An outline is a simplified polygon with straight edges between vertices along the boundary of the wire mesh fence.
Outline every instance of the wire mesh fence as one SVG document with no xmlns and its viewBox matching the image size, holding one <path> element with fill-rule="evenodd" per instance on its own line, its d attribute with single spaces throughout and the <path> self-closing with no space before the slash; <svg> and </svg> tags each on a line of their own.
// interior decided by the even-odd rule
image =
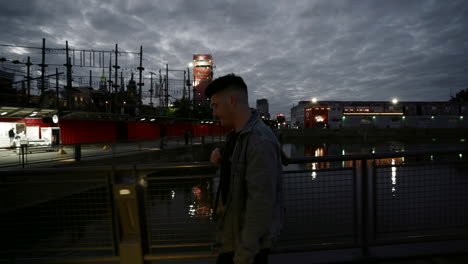
<svg viewBox="0 0 468 264">
<path fill-rule="evenodd" d="M 115 255 L 115 250 L 112 205 L 111 200 L 109 179 L 106 173 L 102 174 L 97 173 L 89 174 L 66 172 L 55 174 L 50 174 L 15 176 L 3 176 L 0 185 L 1 193 L 0 231 L 2 235 L 0 241 L 0 259 L 40 258 L 46 256 L 56 256 L 86 256 L 95 254 L 108 255 Z"/>
<path fill-rule="evenodd" d="M 284 184 L 286 215 L 286 219 L 284 229 L 278 246 L 296 246 L 328 243 L 329 244 L 350 244 L 355 242 L 356 230 L 355 231 L 356 219 L 356 214 L 355 210 L 357 201 L 355 195 L 355 173 L 353 168 L 338 168 L 334 169 L 323 169 L 299 171 L 286 171 L 284 174 Z"/>
<path fill-rule="evenodd" d="M 468 174 L 468 164 L 457 153 L 450 155 L 435 156 L 439 159 L 435 162 L 433 157 L 427 161 L 419 161 L 408 164 L 396 161 L 396 159 L 392 159 L 392 164 L 386 165 L 378 165 L 374 166 L 375 182 L 375 220 L 376 240 L 395 241 L 404 239 L 454 235 L 467 234 L 468 230 Z"/>
<path fill-rule="evenodd" d="M 309 158 L 301 170 L 284 170 L 284 181 L 286 217 L 282 235 L 273 252 L 287 252 L 296 248 L 303 250 L 370 247 L 380 245 L 455 239 L 468 237 L 468 164 L 463 152 L 447 154 L 424 154 L 408 157 L 397 154 L 384 158 L 374 155 Z M 111 191 L 113 183 L 109 177 L 117 168 L 89 168 L 84 171 L 71 172 L 65 168 L 44 172 L 32 170 L 10 176 L 8 171 L 0 173 L 0 233 L 0 259 L 60 256 L 73 257 L 92 253 L 102 256 L 118 256 L 119 227 L 122 223 L 116 215 L 127 211 L 115 212 L 115 194 Z M 135 178 L 134 184 L 141 185 L 142 195 L 137 197 L 142 215 L 143 251 L 150 256 L 169 254 L 176 256 L 182 252 L 209 252 L 214 241 L 215 225 L 212 220 L 213 204 L 220 179 L 214 175 L 216 168 L 207 164 L 203 167 L 187 164 L 121 168 L 125 182 Z M 317 163 L 325 160 L 330 165 L 322 166 Z"/>
<path fill-rule="evenodd" d="M 148 184 L 146 195 L 146 209 L 148 224 L 148 236 L 150 252 L 158 253 L 175 251 L 190 248 L 202 248 L 209 249 L 214 241 L 214 225 L 212 221 L 212 203 L 214 199 L 213 187 L 214 183 L 213 173 L 208 174 L 189 174 L 182 177 L 166 176 L 160 176 L 147 178 Z"/>
</svg>

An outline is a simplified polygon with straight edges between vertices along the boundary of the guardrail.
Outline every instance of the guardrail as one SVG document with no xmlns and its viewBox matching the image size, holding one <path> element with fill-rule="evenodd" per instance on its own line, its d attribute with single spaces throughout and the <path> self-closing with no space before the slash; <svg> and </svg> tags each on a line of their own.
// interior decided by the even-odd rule
<svg viewBox="0 0 468 264">
<path fill-rule="evenodd" d="M 175 148 L 185 146 L 185 142 L 184 137 L 172 137 L 164 139 L 162 144 L 160 139 L 154 139 L 134 141 L 110 142 L 81 143 L 66 145 L 40 146 L 29 146 L 26 144 L 12 148 L 0 148 L 0 168 L 15 167 L 20 167 L 25 168 L 29 164 L 34 164 L 51 162 L 56 161 L 70 160 L 79 161 L 83 159 L 92 159 L 98 157 L 114 157 L 147 151 Z M 224 135 L 211 135 L 209 136 L 198 136 L 190 138 L 188 145 L 195 145 L 209 143 L 220 142 L 224 140 Z"/>
<path fill-rule="evenodd" d="M 118 262 L 125 263 L 144 263 L 152 260 L 214 257 L 210 251 L 214 235 L 214 226 L 211 219 L 213 197 L 219 180 L 215 175 L 216 168 L 208 163 L 186 163 L 182 164 L 131 165 L 72 168 L 26 169 L 0 172 L 1 233 L 0 242 L 0 262 L 13 263 L 33 262 L 54 263 Z M 287 211 L 285 224 L 281 239 L 273 249 L 273 253 L 304 252 L 345 248 L 360 249 L 359 261 L 369 257 L 369 251 L 375 246 L 464 239 L 468 236 L 468 161 L 468 149 L 440 151 L 295 158 L 290 160 L 290 165 L 298 167 L 284 171 L 285 200 Z"/>
</svg>

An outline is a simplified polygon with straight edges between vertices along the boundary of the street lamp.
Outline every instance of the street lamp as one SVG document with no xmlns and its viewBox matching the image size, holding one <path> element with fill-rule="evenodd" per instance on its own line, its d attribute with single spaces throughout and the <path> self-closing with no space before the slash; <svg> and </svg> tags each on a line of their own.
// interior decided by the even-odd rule
<svg viewBox="0 0 468 264">
<path fill-rule="evenodd" d="M 397 98 L 393 98 L 392 101 L 392 102 L 395 106 L 398 102 L 398 99 Z"/>
<path fill-rule="evenodd" d="M 312 103 L 316 103 L 317 102 L 317 98 L 315 97 L 312 98 Z"/>
</svg>

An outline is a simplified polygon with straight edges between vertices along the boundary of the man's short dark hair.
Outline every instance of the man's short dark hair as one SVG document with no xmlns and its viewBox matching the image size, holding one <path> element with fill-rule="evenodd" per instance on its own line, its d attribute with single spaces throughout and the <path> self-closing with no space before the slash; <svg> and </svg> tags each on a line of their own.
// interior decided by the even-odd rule
<svg viewBox="0 0 468 264">
<path fill-rule="evenodd" d="M 247 87 L 245 83 L 241 77 L 232 73 L 227 75 L 220 77 L 216 79 L 207 86 L 205 90 L 205 96 L 208 98 L 219 92 L 228 88 L 234 88 L 242 91 L 246 93 L 247 95 Z"/>
</svg>

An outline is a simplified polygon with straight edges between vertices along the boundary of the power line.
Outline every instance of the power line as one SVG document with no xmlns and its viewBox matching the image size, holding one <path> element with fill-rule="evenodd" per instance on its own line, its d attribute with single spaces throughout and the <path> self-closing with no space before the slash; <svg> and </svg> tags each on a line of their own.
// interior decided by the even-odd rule
<svg viewBox="0 0 468 264">
<path fill-rule="evenodd" d="M 89 52 L 98 52 L 111 53 L 115 53 L 115 50 L 104 50 L 84 49 L 72 49 L 71 47 L 70 51 Z M 9 47 L 18 48 L 37 49 L 42 49 L 42 47 L 23 46 L 21 45 L 1 44 L 0 45 L 2 47 Z M 66 49 L 64 48 L 47 48 L 44 50 L 49 51 L 58 51 L 65 52 Z M 123 54 L 133 54 L 137 55 L 141 54 L 139 52 L 125 51 L 118 51 L 118 54 L 122 53 Z"/>
<path fill-rule="evenodd" d="M 3 66 L 2 69 L 10 70 L 11 71 L 21 73 L 26 75 L 26 72 L 21 71 L 19 70 L 13 69 L 6 67 Z"/>
</svg>

